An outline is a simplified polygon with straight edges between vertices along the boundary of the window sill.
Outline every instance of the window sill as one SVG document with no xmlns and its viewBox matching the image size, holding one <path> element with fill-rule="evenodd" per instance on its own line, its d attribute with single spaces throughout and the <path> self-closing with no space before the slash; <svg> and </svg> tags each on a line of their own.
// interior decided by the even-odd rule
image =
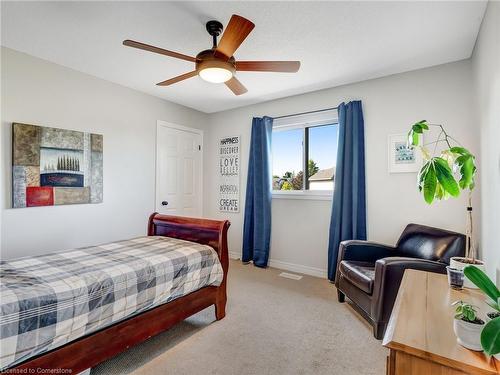
<svg viewBox="0 0 500 375">
<path fill-rule="evenodd" d="M 303 200 L 320 200 L 331 201 L 333 196 L 333 191 L 273 191 L 272 194 L 272 199 L 280 199 Z"/>
</svg>

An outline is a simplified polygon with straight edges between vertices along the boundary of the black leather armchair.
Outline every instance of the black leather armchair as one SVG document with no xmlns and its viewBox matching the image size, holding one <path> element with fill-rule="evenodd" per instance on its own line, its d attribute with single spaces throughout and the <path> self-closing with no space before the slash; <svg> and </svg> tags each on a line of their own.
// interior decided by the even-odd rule
<svg viewBox="0 0 500 375">
<path fill-rule="evenodd" d="M 352 301 L 354 306 L 373 326 L 374 336 L 378 339 L 382 339 L 386 329 L 403 275 L 405 269 L 413 269 L 431 272 L 444 273 L 451 257 L 456 256 L 464 256 L 465 248 L 465 235 L 458 233 L 416 224 L 409 224 L 402 233 L 395 247 L 367 241 L 352 240 L 342 242 L 339 247 L 335 284 L 337 288 L 339 302 L 344 302 L 345 295 Z"/>
</svg>

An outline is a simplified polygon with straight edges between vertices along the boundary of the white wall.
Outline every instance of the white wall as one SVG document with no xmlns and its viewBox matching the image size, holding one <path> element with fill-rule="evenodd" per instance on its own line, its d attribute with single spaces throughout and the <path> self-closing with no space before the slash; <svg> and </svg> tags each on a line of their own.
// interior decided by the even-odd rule
<svg viewBox="0 0 500 375">
<path fill-rule="evenodd" d="M 416 186 L 416 174 L 389 174 L 387 167 L 387 135 L 407 132 L 410 125 L 417 120 L 426 119 L 434 123 L 444 124 L 449 132 L 473 152 L 477 152 L 479 143 L 478 128 L 473 106 L 471 61 L 464 61 L 305 94 L 214 114 L 209 117 L 210 131 L 206 140 L 204 213 L 209 217 L 226 217 L 232 221 L 229 237 L 230 251 L 241 254 L 243 214 L 221 214 L 217 212 L 217 138 L 229 135 L 242 135 L 242 152 L 241 207 L 244 203 L 251 124 L 252 116 L 275 116 L 335 106 L 341 102 L 358 99 L 363 101 L 366 138 L 366 170 L 368 237 L 372 240 L 393 244 L 405 225 L 410 221 L 465 232 L 465 197 L 428 206 L 419 195 Z M 286 266 L 316 274 L 325 274 L 327 259 L 327 245 L 331 201 L 273 199 L 272 222 L 271 265 Z"/>
<path fill-rule="evenodd" d="M 500 3 L 489 1 L 473 55 L 472 61 L 477 97 L 476 95 L 477 114 L 476 123 L 479 123 L 481 138 L 481 168 L 480 181 L 482 188 L 482 246 L 488 272 L 493 276 L 496 270 L 497 283 L 500 283 L 500 236 L 499 232 L 500 204 Z"/>
<path fill-rule="evenodd" d="M 405 225 L 410 221 L 463 231 L 465 223 L 464 199 L 450 200 L 427 207 L 415 188 L 415 174 L 387 174 L 387 135 L 406 132 L 410 124 L 423 118 L 446 125 L 447 129 L 474 152 L 478 152 L 478 128 L 473 106 L 471 61 L 464 61 L 286 98 L 219 113 L 208 115 L 177 105 L 2 47 L 1 177 L 2 193 L 2 258 L 6 258 L 94 244 L 144 233 L 147 215 L 154 209 L 154 144 L 156 119 L 205 129 L 204 217 L 230 218 L 232 225 L 229 234 L 230 251 L 240 254 L 241 250 L 244 203 L 250 134 L 251 117 L 267 115 L 274 116 L 335 106 L 341 102 L 358 99 L 363 100 L 366 134 L 368 237 L 379 242 L 393 243 Z M 18 209 L 10 209 L 11 161 L 10 128 L 13 121 L 104 133 L 104 204 Z M 331 201 L 273 199 L 273 225 L 270 264 L 323 276 L 326 269 L 328 229 Z M 217 211 L 217 138 L 229 135 L 242 135 L 241 213 L 237 214 L 222 214 Z"/>
<path fill-rule="evenodd" d="M 2 47 L 1 63 L 2 93 L 1 133 L 2 139 L 1 169 L 2 201 L 2 239 L 1 246 L 3 259 L 101 243 L 112 240 L 128 238 L 145 233 L 148 215 L 154 210 L 155 152 L 156 120 L 162 120 L 188 126 L 201 128 L 205 123 L 206 114 L 175 104 L 48 62 Z M 104 202 L 99 204 L 11 209 L 11 122 L 20 122 L 99 133 L 104 135 Z"/>
</svg>

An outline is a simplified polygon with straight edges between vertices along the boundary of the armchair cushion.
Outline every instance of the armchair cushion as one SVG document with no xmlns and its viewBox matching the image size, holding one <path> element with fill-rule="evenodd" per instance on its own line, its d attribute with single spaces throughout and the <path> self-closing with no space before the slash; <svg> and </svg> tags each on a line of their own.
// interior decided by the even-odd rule
<svg viewBox="0 0 500 375">
<path fill-rule="evenodd" d="M 347 261 L 343 260 L 340 264 L 339 270 L 346 279 L 353 284 L 366 293 L 370 295 L 372 294 L 375 274 L 375 264 L 370 262 L 351 261 Z"/>
</svg>

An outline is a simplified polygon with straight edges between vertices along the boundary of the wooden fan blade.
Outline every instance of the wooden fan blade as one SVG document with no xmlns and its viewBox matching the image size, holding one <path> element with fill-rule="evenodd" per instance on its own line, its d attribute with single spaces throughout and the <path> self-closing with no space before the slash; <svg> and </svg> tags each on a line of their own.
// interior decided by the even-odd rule
<svg viewBox="0 0 500 375">
<path fill-rule="evenodd" d="M 192 71 L 167 80 L 157 83 L 158 86 L 167 86 L 178 82 L 192 77 L 197 75 L 198 74 L 197 71 Z"/>
<path fill-rule="evenodd" d="M 237 78 L 234 77 L 229 80 L 225 82 L 226 86 L 236 95 L 240 95 L 246 93 L 248 90 L 246 88 Z"/>
<path fill-rule="evenodd" d="M 232 56 L 237 49 L 250 33 L 255 26 L 252 22 L 240 16 L 233 14 L 220 40 L 216 49 L 216 57 L 223 57 L 225 56 L 228 60 Z"/>
<path fill-rule="evenodd" d="M 196 62 L 196 58 L 189 56 L 183 54 L 157 47 L 143 43 L 131 40 L 124 40 L 123 45 L 144 50 L 176 58 L 192 62 Z"/>
<path fill-rule="evenodd" d="M 236 71 L 248 71 L 271 72 L 289 72 L 293 73 L 298 71 L 300 67 L 300 61 L 236 61 Z"/>
</svg>

